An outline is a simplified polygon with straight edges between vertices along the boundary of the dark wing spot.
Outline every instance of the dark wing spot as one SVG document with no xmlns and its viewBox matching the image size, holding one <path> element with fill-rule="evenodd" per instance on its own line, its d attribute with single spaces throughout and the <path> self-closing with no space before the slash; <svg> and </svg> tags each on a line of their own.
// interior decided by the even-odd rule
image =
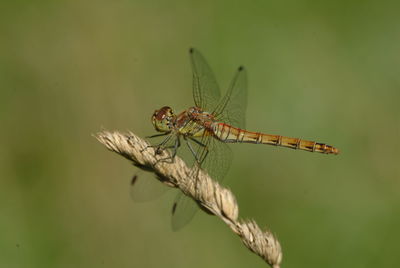
<svg viewBox="0 0 400 268">
<path fill-rule="evenodd" d="M 243 71 L 244 70 L 244 66 L 239 66 L 238 71 Z"/>
<path fill-rule="evenodd" d="M 172 214 L 174 214 L 176 210 L 177 206 L 177 202 L 174 202 L 172 209 Z"/>
<path fill-rule="evenodd" d="M 194 51 L 194 48 L 192 47 L 190 49 L 189 47 L 189 52 L 191 55 Z"/>
<path fill-rule="evenodd" d="M 131 181 L 131 185 L 134 185 L 138 178 L 139 177 L 135 174 L 132 178 Z"/>
</svg>

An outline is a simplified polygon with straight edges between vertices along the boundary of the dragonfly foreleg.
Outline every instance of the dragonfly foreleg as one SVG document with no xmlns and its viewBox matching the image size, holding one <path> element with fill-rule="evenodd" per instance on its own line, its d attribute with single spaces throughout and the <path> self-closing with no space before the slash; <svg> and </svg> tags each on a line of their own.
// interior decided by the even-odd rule
<svg viewBox="0 0 400 268">
<path fill-rule="evenodd" d="M 166 133 L 157 134 L 149 136 L 144 137 L 147 139 L 158 137 L 165 136 L 170 134 L 170 132 L 164 132 Z M 160 145 L 157 146 L 149 145 L 147 146 L 140 151 L 141 153 L 149 148 L 156 148 L 160 146 Z M 158 152 L 160 151 L 156 151 L 156 155 Z M 129 139 L 131 138 L 130 136 Z"/>
<path fill-rule="evenodd" d="M 173 164 L 174 159 L 181 144 L 180 141 L 180 136 L 177 136 L 176 140 L 175 141 L 174 145 L 169 146 L 165 147 L 163 147 L 159 146 L 157 150 L 160 149 L 158 150 L 172 149 L 172 155 L 168 157 L 156 160 L 158 161 L 154 164 L 157 164 L 159 162 L 167 162 L 169 159 L 171 164 L 172 162 Z"/>
<path fill-rule="evenodd" d="M 149 145 L 142 149 L 140 152 L 142 152 L 148 149 L 149 148 L 155 148 L 155 155 L 157 155 L 161 154 L 163 149 L 165 149 L 164 146 L 171 138 L 173 136 L 168 134 L 170 134 L 170 132 L 166 133 L 158 134 L 150 136 L 146 137 L 148 138 L 152 138 L 161 136 L 170 135 L 162 141 L 159 145 Z"/>
</svg>

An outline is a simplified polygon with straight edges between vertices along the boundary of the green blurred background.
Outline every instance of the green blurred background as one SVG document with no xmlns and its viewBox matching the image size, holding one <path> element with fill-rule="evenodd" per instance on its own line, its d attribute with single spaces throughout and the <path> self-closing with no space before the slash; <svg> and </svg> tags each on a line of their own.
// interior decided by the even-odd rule
<svg viewBox="0 0 400 268">
<path fill-rule="evenodd" d="M 238 65 L 246 65 L 249 75 L 247 129 L 316 140 L 337 146 L 342 152 L 338 157 L 266 146 L 233 144 L 235 159 L 225 184 L 232 189 L 238 199 L 241 217 L 253 218 L 262 226 L 270 228 L 278 237 L 283 247 L 283 267 L 394 267 L 399 265 L 400 212 L 399 121 L 400 75 L 400 5 L 393 1 L 136 1 L 130 0 L 104 1 L 17 1 L 1 1 L 0 13 L 0 267 L 265 267 L 265 263 L 245 248 L 237 237 L 218 219 L 201 213 L 181 232 L 171 232 L 170 211 L 175 192 L 171 192 L 151 202 L 134 204 L 129 195 L 129 180 L 135 170 L 128 161 L 108 151 L 90 135 L 102 129 L 130 130 L 142 136 L 155 133 L 149 120 L 154 110 L 166 104 L 180 110 L 193 105 L 188 48 L 193 45 L 203 53 L 215 72 L 223 90 L 227 87 Z"/>
</svg>

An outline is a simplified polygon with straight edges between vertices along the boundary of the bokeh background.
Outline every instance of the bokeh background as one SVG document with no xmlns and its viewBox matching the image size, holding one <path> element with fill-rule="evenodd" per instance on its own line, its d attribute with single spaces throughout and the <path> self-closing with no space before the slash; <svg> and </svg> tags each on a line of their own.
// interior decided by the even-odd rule
<svg viewBox="0 0 400 268">
<path fill-rule="evenodd" d="M 237 237 L 218 219 L 201 213 L 181 232 L 172 232 L 170 225 L 170 209 L 175 194 L 173 190 L 152 202 L 134 203 L 129 196 L 129 180 L 136 170 L 128 161 L 108 151 L 91 136 L 102 128 L 132 131 L 142 136 L 155 133 L 149 119 L 154 110 L 166 104 L 180 110 L 193 105 L 188 48 L 193 45 L 204 54 L 215 72 L 222 89 L 226 89 L 235 70 L 241 63 L 247 67 L 249 76 L 247 129 L 314 140 L 334 145 L 343 152 L 337 157 L 266 146 L 243 144 L 231 145 L 236 157 L 225 184 L 238 198 L 241 217 L 255 219 L 260 225 L 270 229 L 278 236 L 283 248 L 283 267 L 395 267 L 399 265 L 400 211 L 400 119 L 400 29 L 399 4 L 395 1 L 138 1 L 130 0 L 104 1 L 1 1 L 0 13 L 0 267 L 265 267 L 265 263 L 245 248 Z"/>
</svg>

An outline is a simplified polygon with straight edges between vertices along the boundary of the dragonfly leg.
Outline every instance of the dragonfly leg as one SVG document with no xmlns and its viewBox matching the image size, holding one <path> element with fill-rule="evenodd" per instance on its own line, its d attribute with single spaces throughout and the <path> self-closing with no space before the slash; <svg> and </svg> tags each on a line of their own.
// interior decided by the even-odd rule
<svg viewBox="0 0 400 268">
<path fill-rule="evenodd" d="M 166 133 L 157 134 L 149 136 L 144 137 L 146 138 L 153 138 L 163 136 L 170 134 L 170 132 L 164 132 Z M 160 147 L 158 146 L 154 146 L 151 145 L 147 146 L 140 151 L 141 153 L 149 148 Z M 129 135 L 128 140 L 131 140 L 132 137 L 130 136 Z"/>
<path fill-rule="evenodd" d="M 204 156 L 202 160 L 199 159 L 197 155 L 189 141 L 190 140 L 185 139 L 186 142 L 191 152 L 195 158 L 197 163 L 200 164 L 203 162 L 206 157 L 208 153 L 208 147 L 206 145 L 199 141 L 191 137 L 188 138 L 192 141 L 193 141 L 202 147 L 204 147 L 206 151 L 206 155 Z"/>
<path fill-rule="evenodd" d="M 162 159 L 158 159 L 156 163 L 154 164 L 157 164 L 159 162 L 168 162 L 169 159 L 170 163 L 173 163 L 179 147 L 180 147 L 181 143 L 180 144 L 180 139 L 179 135 L 175 141 L 174 145 L 169 146 L 165 147 L 157 147 L 160 149 L 162 148 L 162 150 L 168 149 L 172 149 L 172 155 L 168 157 Z"/>
<path fill-rule="evenodd" d="M 196 153 L 193 148 L 189 141 L 185 138 L 185 141 L 189 149 L 193 155 L 197 163 L 199 162 L 199 160 Z"/>
<path fill-rule="evenodd" d="M 140 151 L 141 153 L 149 148 L 156 148 L 156 154 L 159 154 L 157 148 L 160 146 L 158 145 L 149 145 L 145 147 L 141 150 Z"/>
<path fill-rule="evenodd" d="M 199 145 L 203 147 L 206 147 L 206 145 L 199 141 L 194 138 L 190 137 L 188 138 L 193 141 Z"/>
<path fill-rule="evenodd" d="M 173 152 L 172 159 L 174 159 L 177 153 L 177 151 L 181 144 L 180 141 L 180 136 L 178 136 L 176 141 L 175 142 L 173 149 Z"/>
<path fill-rule="evenodd" d="M 171 139 L 172 135 L 171 136 L 169 131 L 168 133 L 157 134 L 152 136 L 148 136 L 148 138 L 152 138 L 162 136 L 168 135 L 170 136 L 165 138 L 160 144 L 156 145 L 149 145 L 142 149 L 140 152 L 142 152 L 148 149 L 149 148 L 155 148 L 155 155 L 157 155 L 161 154 L 163 149 L 164 149 L 164 145 Z"/>
<path fill-rule="evenodd" d="M 199 185 L 198 176 L 198 172 L 200 171 L 202 163 L 203 163 L 207 156 L 209 152 L 209 150 L 208 146 L 197 140 L 191 137 L 189 137 L 190 140 L 196 143 L 200 146 L 204 148 L 204 153 L 201 159 L 199 157 L 191 145 L 189 140 L 185 138 L 185 140 L 188 146 L 196 161 L 196 163 L 193 176 L 191 177 L 195 178 L 194 181 L 196 191 L 197 193 Z"/>
<path fill-rule="evenodd" d="M 208 147 L 205 148 L 206 150 L 204 157 L 201 159 L 200 164 L 204 163 L 203 162 L 206 158 L 209 152 Z"/>
<path fill-rule="evenodd" d="M 155 155 L 161 154 L 162 150 L 161 146 L 159 145 L 149 145 L 145 147 L 140 151 L 141 153 L 146 150 L 150 148 L 155 148 Z"/>
</svg>

